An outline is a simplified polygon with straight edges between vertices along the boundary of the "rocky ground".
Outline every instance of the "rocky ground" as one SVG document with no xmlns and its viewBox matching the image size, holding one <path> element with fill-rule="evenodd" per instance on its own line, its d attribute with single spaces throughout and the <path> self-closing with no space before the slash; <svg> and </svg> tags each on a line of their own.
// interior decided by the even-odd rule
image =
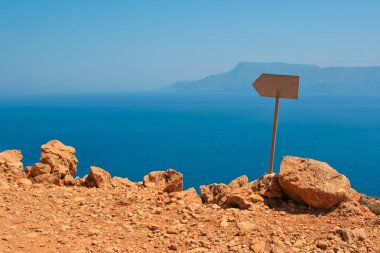
<svg viewBox="0 0 380 253">
<path fill-rule="evenodd" d="M 200 197 L 194 189 L 182 190 L 182 175 L 174 170 L 150 173 L 140 182 L 134 183 L 124 178 L 111 177 L 108 172 L 94 166 L 85 178 L 73 178 L 76 168 L 75 150 L 58 142 L 51 142 L 41 147 L 41 160 L 38 164 L 24 169 L 21 162 L 22 156 L 19 151 L 7 151 L 0 153 L 0 252 L 209 252 L 380 252 L 380 219 L 377 214 L 379 205 L 378 199 L 366 197 L 350 189 L 348 179 L 327 165 L 314 160 L 291 157 L 283 158 L 280 175 L 270 174 L 251 182 L 244 176 L 237 178 L 228 185 L 216 184 L 201 187 Z"/>
</svg>

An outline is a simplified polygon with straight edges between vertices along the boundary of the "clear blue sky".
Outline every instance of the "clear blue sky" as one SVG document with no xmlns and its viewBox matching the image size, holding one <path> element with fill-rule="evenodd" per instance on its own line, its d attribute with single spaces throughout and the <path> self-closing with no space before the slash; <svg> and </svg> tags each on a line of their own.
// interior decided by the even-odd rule
<svg viewBox="0 0 380 253">
<path fill-rule="evenodd" d="M 357 66 L 380 65 L 380 0 L 354 1 L 282 1 L 223 1 L 219 0 L 179 1 L 124 1 L 68 0 L 50 1 L 29 0 L 25 1 L 11 0 L 1 0 L 0 8 L 0 87 L 3 92 L 21 90 L 25 91 L 68 92 L 75 90 L 84 92 L 105 91 L 123 91 L 156 89 L 179 80 L 190 80 L 202 78 L 207 75 L 231 70 L 239 61 L 308 63 L 324 66 Z"/>
</svg>

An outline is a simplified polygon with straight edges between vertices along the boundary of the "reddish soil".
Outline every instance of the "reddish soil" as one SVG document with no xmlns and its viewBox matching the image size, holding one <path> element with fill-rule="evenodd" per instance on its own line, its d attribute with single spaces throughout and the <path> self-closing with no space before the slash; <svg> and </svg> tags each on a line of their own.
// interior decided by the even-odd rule
<svg viewBox="0 0 380 253">
<path fill-rule="evenodd" d="M 233 208 L 223 209 L 216 205 L 204 205 L 183 198 L 177 193 L 168 194 L 140 186 L 109 189 L 78 187 L 61 187 L 53 185 L 33 184 L 18 184 L 0 187 L 0 252 L 157 252 L 331 252 L 380 252 L 380 219 L 366 207 L 353 201 L 344 203 L 332 211 L 318 211 L 302 206 L 295 206 L 291 201 L 279 209 L 272 209 L 262 203 L 257 203 L 246 211 Z"/>
</svg>

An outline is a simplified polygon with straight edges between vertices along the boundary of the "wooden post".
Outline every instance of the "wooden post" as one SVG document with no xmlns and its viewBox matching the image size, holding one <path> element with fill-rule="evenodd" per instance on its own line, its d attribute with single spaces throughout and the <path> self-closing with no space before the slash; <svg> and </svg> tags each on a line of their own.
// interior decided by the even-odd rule
<svg viewBox="0 0 380 253">
<path fill-rule="evenodd" d="M 280 98 L 295 99 L 299 98 L 298 97 L 299 80 L 301 77 L 292 75 L 285 75 L 267 74 L 263 73 L 257 78 L 252 85 L 255 90 L 260 94 L 260 96 L 273 98 L 274 96 L 276 99 L 272 138 L 271 151 L 270 158 L 269 169 L 268 173 L 273 173 L 274 160 L 276 140 L 277 128 L 278 113 L 279 101 Z"/>
<path fill-rule="evenodd" d="M 270 157 L 269 172 L 268 172 L 269 174 L 273 173 L 274 158 L 276 141 L 277 125 L 278 115 L 279 97 L 279 92 L 277 89 L 276 95 L 275 110 L 274 115 L 274 119 L 272 137 L 271 152 Z"/>
</svg>

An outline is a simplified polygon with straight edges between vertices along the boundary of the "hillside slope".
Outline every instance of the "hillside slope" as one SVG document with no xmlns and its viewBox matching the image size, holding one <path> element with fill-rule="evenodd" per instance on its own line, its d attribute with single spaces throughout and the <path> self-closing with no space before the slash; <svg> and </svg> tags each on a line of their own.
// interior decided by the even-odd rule
<svg viewBox="0 0 380 253">
<path fill-rule="evenodd" d="M 41 146 L 41 158 L 39 162 L 24 169 L 22 152 L 18 150 L 7 150 L 0 153 L 0 252 L 29 252 L 33 253 L 68 252 L 78 253 L 97 252 L 194 252 L 352 252 L 380 252 L 379 213 L 379 199 L 362 195 L 351 188 L 349 180 L 326 163 L 310 159 L 287 156 L 283 159 L 279 174 L 267 174 L 253 181 L 243 175 L 226 184 L 221 183 L 201 186 L 199 196 L 194 188 L 183 190 L 184 175 L 172 169 L 151 172 L 139 182 L 132 182 L 126 178 L 111 177 L 110 173 L 100 168 L 92 166 L 89 173 L 84 178 L 73 177 L 77 171 L 76 151 L 74 147 L 67 146 L 57 140 L 53 140 Z"/>
</svg>

